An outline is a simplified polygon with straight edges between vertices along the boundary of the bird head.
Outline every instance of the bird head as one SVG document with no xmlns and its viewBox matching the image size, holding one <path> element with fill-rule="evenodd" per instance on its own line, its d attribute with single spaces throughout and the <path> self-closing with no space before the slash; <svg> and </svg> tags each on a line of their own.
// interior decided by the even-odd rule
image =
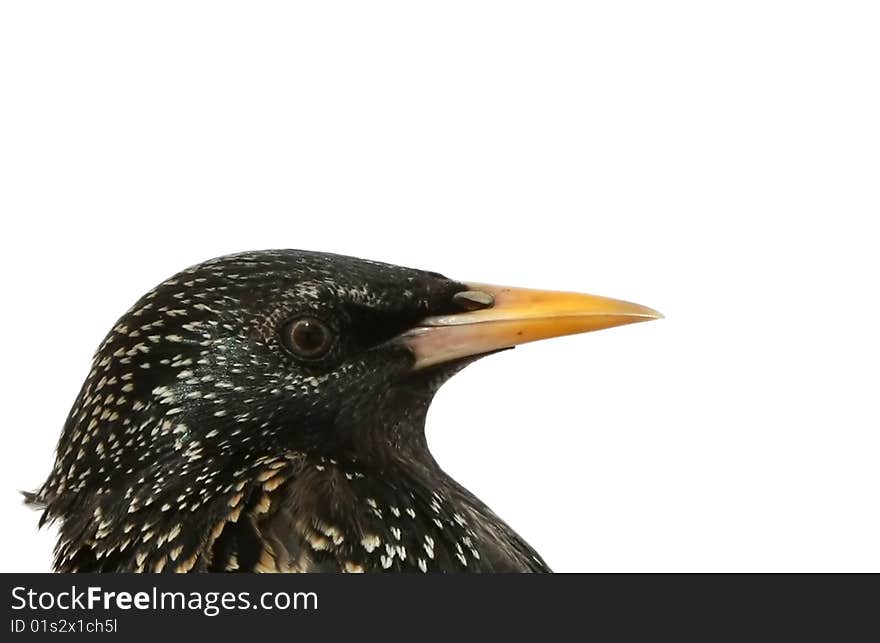
<svg viewBox="0 0 880 643">
<path fill-rule="evenodd" d="M 76 515 L 98 519 L 110 512 L 131 513 L 150 505 L 184 507 L 191 498 L 194 511 L 201 493 L 220 487 L 262 458 L 289 451 L 358 464 L 378 470 L 391 466 L 434 467 L 424 436 L 424 417 L 436 389 L 461 367 L 483 355 L 529 341 L 657 318 L 657 312 L 634 304 L 592 296 L 517 289 L 459 282 L 435 273 L 336 255 L 290 250 L 275 250 L 232 255 L 210 260 L 180 272 L 142 297 L 115 325 L 97 350 L 92 368 L 69 415 L 58 448 L 55 469 L 34 499 L 48 506 L 48 518 Z"/>
</svg>

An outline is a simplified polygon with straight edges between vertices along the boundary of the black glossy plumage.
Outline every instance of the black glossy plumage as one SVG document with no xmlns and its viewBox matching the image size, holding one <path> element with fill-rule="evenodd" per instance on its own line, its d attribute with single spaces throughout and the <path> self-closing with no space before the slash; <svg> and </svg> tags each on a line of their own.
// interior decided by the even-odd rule
<svg viewBox="0 0 880 643">
<path fill-rule="evenodd" d="M 185 270 L 144 296 L 120 319 L 96 352 L 92 369 L 67 419 L 51 476 L 29 501 L 46 507 L 41 522 L 58 521 L 60 532 L 54 568 L 68 571 L 550 571 L 539 556 L 482 503 L 443 472 L 431 456 L 424 435 L 425 415 L 436 389 L 470 359 L 413 373 L 411 353 L 390 340 L 427 316 L 461 312 L 452 296 L 466 287 L 437 274 L 341 256 L 279 249 L 220 257 Z M 329 325 L 336 340 L 327 355 L 316 360 L 300 360 L 285 347 L 280 335 L 288 320 L 306 314 Z"/>
</svg>

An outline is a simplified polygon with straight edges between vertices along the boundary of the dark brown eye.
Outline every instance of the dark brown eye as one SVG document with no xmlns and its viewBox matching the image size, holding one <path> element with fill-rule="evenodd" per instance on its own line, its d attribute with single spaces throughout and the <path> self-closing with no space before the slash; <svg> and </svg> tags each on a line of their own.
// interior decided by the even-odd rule
<svg viewBox="0 0 880 643">
<path fill-rule="evenodd" d="M 329 328 L 319 320 L 308 316 L 290 321 L 284 331 L 286 343 L 289 350 L 299 357 L 314 359 L 323 356 L 329 349 L 332 343 L 332 335 Z"/>
</svg>

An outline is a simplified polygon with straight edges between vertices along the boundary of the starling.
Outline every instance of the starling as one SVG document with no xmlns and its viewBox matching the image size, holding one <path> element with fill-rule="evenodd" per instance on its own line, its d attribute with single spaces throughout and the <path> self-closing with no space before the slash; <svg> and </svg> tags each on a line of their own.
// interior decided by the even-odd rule
<svg viewBox="0 0 880 643">
<path fill-rule="evenodd" d="M 476 358 L 526 342 L 659 318 L 658 312 L 635 304 L 588 295 L 520 289 L 454 281 L 439 274 L 337 255 L 293 250 L 270 250 L 222 256 L 184 270 L 146 294 L 119 320 L 97 349 L 91 370 L 67 418 L 49 479 L 26 500 L 44 510 L 39 524 L 58 522 L 59 533 L 53 569 L 64 572 L 224 572 L 550 572 L 537 552 L 476 497 L 443 472 L 429 451 L 424 431 L 427 410 L 436 391 L 450 377 Z"/>
</svg>

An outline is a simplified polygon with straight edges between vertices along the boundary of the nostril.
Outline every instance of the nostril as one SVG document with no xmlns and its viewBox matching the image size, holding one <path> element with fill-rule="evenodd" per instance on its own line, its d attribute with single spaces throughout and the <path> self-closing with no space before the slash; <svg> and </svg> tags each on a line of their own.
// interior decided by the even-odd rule
<svg viewBox="0 0 880 643">
<path fill-rule="evenodd" d="M 470 311 L 492 307 L 494 304 L 494 296 L 488 293 L 480 291 L 473 291 L 469 290 L 456 293 L 453 297 L 454 302 L 466 310 Z"/>
</svg>

